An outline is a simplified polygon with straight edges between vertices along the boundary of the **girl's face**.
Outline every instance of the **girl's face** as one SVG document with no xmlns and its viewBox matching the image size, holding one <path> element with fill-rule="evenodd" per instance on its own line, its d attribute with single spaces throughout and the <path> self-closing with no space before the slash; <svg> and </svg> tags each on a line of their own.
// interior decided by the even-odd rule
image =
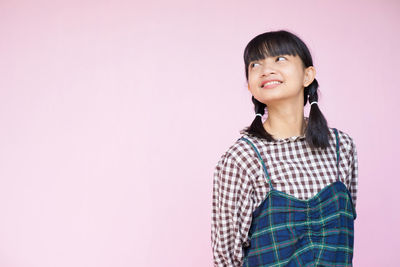
<svg viewBox="0 0 400 267">
<path fill-rule="evenodd" d="M 250 62 L 248 72 L 248 89 L 257 100 L 267 105 L 276 101 L 291 98 L 301 97 L 302 101 L 304 102 L 303 89 L 313 81 L 315 75 L 315 71 L 313 67 L 304 68 L 301 58 L 299 56 L 285 55 L 280 55 Z M 279 82 L 277 83 L 268 83 L 270 80 Z"/>
</svg>

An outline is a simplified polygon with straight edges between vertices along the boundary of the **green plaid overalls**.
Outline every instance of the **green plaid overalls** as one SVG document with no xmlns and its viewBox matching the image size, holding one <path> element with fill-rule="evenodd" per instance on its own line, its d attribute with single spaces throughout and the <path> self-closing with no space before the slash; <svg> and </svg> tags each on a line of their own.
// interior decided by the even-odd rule
<svg viewBox="0 0 400 267">
<path fill-rule="evenodd" d="M 338 174 L 336 181 L 326 186 L 310 199 L 302 200 L 286 193 L 275 189 L 272 185 L 266 166 L 254 144 L 248 138 L 240 137 L 253 147 L 262 165 L 269 184 L 270 189 L 265 198 L 252 214 L 252 221 L 247 240 L 243 246 L 243 266 L 352 266 L 354 234 L 354 221 L 357 216 L 350 193 L 345 184 L 340 181 Z M 336 138 L 337 167 L 339 172 L 339 139 L 337 129 L 333 128 Z"/>
</svg>

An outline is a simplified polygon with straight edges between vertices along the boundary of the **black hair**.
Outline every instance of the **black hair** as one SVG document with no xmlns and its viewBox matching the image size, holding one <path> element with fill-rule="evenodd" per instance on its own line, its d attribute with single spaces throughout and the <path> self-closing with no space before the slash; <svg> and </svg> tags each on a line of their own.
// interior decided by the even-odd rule
<svg viewBox="0 0 400 267">
<path fill-rule="evenodd" d="M 248 70 L 250 62 L 263 59 L 267 57 L 273 57 L 281 55 L 290 55 L 294 56 L 298 55 L 301 59 L 305 68 L 313 65 L 312 57 L 309 50 L 303 41 L 299 37 L 294 34 L 284 30 L 271 31 L 260 34 L 253 38 L 247 45 L 244 52 L 244 58 L 246 78 L 248 82 Z M 327 148 L 329 145 L 329 130 L 326 119 L 319 108 L 318 104 L 311 105 L 307 126 L 305 130 L 306 142 L 313 148 Z M 243 129 L 242 132 L 272 141 L 276 140 L 266 131 L 263 125 L 261 116 L 255 116 L 255 118 L 250 126 Z M 304 88 L 304 107 L 308 100 L 310 104 L 314 101 L 318 101 L 318 95 L 317 90 L 319 86 L 317 80 L 314 78 L 313 82 L 308 86 Z M 260 113 L 264 115 L 267 105 L 259 101 L 252 96 L 252 101 L 255 107 L 255 114 Z"/>
</svg>

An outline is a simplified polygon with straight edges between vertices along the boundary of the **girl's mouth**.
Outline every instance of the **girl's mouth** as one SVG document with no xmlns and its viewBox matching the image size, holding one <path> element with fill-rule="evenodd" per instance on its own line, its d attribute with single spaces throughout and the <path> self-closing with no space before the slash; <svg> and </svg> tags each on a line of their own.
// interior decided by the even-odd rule
<svg viewBox="0 0 400 267">
<path fill-rule="evenodd" d="M 262 88 L 269 89 L 274 88 L 280 85 L 282 82 L 276 81 L 272 81 L 274 82 L 265 83 L 265 84 L 260 87 Z"/>
</svg>

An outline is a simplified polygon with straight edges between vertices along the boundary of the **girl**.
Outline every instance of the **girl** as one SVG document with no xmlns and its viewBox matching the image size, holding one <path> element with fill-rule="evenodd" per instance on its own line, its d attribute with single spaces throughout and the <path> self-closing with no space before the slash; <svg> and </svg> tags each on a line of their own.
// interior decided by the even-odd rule
<svg viewBox="0 0 400 267">
<path fill-rule="evenodd" d="M 245 70 L 248 88 L 252 95 L 256 115 L 251 125 L 240 132 L 242 135 L 221 157 L 215 168 L 213 186 L 211 237 L 214 265 L 223 267 L 231 266 L 352 266 L 354 235 L 354 227 L 358 172 L 357 150 L 353 139 L 345 132 L 329 127 L 325 118 L 320 110 L 318 102 L 318 83 L 315 77 L 316 71 L 308 48 L 295 34 L 281 30 L 263 33 L 252 39 L 246 47 L 244 53 Z M 309 117 L 304 116 L 304 107 L 308 101 L 311 105 Z M 263 123 L 261 122 L 266 108 L 268 115 Z"/>
</svg>

